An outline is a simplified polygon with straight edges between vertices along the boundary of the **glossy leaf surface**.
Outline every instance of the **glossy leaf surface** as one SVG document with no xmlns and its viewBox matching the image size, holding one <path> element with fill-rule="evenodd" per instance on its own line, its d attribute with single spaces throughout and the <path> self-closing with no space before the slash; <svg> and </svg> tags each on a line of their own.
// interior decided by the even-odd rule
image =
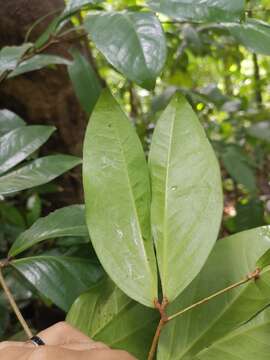
<svg viewBox="0 0 270 360">
<path fill-rule="evenodd" d="M 270 351 L 269 337 L 270 329 L 270 309 L 266 309 L 249 322 L 212 345 L 207 349 L 203 351 L 196 356 L 196 360 L 241 360 L 239 359 L 248 360 L 268 360 Z"/>
<path fill-rule="evenodd" d="M 25 126 L 25 122 L 16 114 L 6 109 L 2 110 L 0 110 L 0 137 L 8 132 L 13 130 L 19 127 Z"/>
<path fill-rule="evenodd" d="M 8 255 L 13 257 L 19 254 L 25 250 L 42 241 L 49 239 L 67 236 L 74 236 L 83 237 L 89 235 L 85 221 L 85 213 L 83 205 L 72 205 L 57 210 L 49 214 L 48 216 L 40 218 L 28 229 L 22 233 L 21 233 L 12 246 Z"/>
<path fill-rule="evenodd" d="M 247 321 L 270 303 L 270 271 L 267 267 L 261 275 L 260 279 L 241 286 L 198 307 L 177 318 L 167 325 L 161 336 L 158 359 L 162 360 L 173 359 L 193 359 L 196 354 Z M 270 227 L 266 226 L 242 232 L 218 241 L 201 272 L 190 285 L 175 301 L 168 309 L 168 313 L 172 314 L 200 300 L 245 278 L 245 276 L 256 269 L 256 262 L 270 246 Z"/>
<path fill-rule="evenodd" d="M 71 52 L 73 58 L 73 62 L 68 67 L 68 72 L 77 96 L 84 110 L 89 114 L 90 114 L 94 107 L 100 94 L 101 90 L 101 85 L 94 70 L 89 61 L 81 54 L 79 50 L 74 48 Z"/>
<path fill-rule="evenodd" d="M 20 46 L 7 46 L 2 48 L 0 52 L 0 76 L 6 71 L 10 71 L 14 69 L 17 65 L 18 62 L 26 51 L 33 45 L 29 43 L 26 43 Z"/>
<path fill-rule="evenodd" d="M 59 176 L 70 169 L 81 163 L 81 159 L 77 158 L 73 156 L 65 155 L 51 155 L 32 161 L 31 163 L 24 166 L 1 177 L 0 178 L 0 194 L 6 194 L 15 192 L 30 188 L 36 186 L 47 183 L 52 180 Z"/>
<path fill-rule="evenodd" d="M 129 352 L 141 360 L 145 360 L 158 322 L 158 315 L 156 311 L 147 308 L 135 302 L 128 297 L 109 280 L 104 280 L 84 294 L 79 297 L 72 306 L 67 318 L 67 321 L 87 335 L 96 340 L 104 342 L 113 348 L 123 349 Z"/>
<path fill-rule="evenodd" d="M 156 249 L 163 294 L 172 302 L 178 295 L 194 278 L 201 269 L 215 242 L 218 234 L 222 210 L 222 193 L 219 167 L 213 150 L 210 145 L 196 115 L 186 100 L 181 95 L 175 95 L 173 99 L 160 117 L 153 135 L 149 158 L 152 186 L 152 228 Z"/>
<path fill-rule="evenodd" d="M 7 134 L 0 138 L 0 175 L 13 167 L 25 159 L 36 150 L 44 143 L 45 143 L 55 129 L 54 127 L 48 126 L 44 126 L 32 125 L 34 126 L 20 127 L 7 133 Z"/>
<path fill-rule="evenodd" d="M 132 298 L 148 306 L 153 306 L 153 302 L 157 295 L 157 284 L 156 267 L 150 227 L 150 185 L 147 165 L 141 144 L 137 135 L 130 122 L 108 90 L 104 91 L 99 100 L 90 119 L 84 142 L 83 161 L 83 178 L 85 197 L 87 223 L 92 243 L 103 266 L 115 283 L 127 294 Z"/>
<path fill-rule="evenodd" d="M 231 23 L 225 25 L 229 30 L 232 35 L 242 44 L 246 47 L 253 52 L 266 55 L 270 55 L 270 24 L 254 19 L 249 19 L 244 22 L 240 24 L 236 23 Z"/>
<path fill-rule="evenodd" d="M 50 65 L 58 65 L 60 64 L 65 65 L 69 65 L 71 62 L 68 60 L 59 56 L 53 55 L 48 55 L 44 54 L 46 55 L 36 55 L 29 59 L 20 63 L 20 65 L 16 67 L 16 69 L 11 72 L 9 76 L 10 77 L 14 77 L 28 72 L 35 71 L 41 69 Z"/>
<path fill-rule="evenodd" d="M 87 17 L 84 24 L 86 30 L 97 47 L 111 64 L 128 78 L 145 88 L 150 89 L 154 87 L 156 78 L 162 70 L 166 57 L 166 43 L 162 28 L 159 21 L 155 15 L 149 12 L 132 12 L 125 11 L 121 12 L 92 12 Z"/>
<path fill-rule="evenodd" d="M 85 259 L 77 258 L 73 258 L 62 256 L 35 256 L 12 261 L 11 265 L 19 271 L 41 294 L 49 299 L 55 304 L 65 311 L 68 311 L 72 304 L 79 295 L 89 289 L 92 285 L 100 280 L 103 275 L 103 271 L 97 264 Z"/>
<path fill-rule="evenodd" d="M 155 11 L 163 13 L 178 20 L 205 21 L 227 21 L 240 20 L 240 18 L 243 14 L 244 11 L 245 1 L 243 0 L 178 0 L 151 0 L 147 2 L 151 8 Z"/>
</svg>

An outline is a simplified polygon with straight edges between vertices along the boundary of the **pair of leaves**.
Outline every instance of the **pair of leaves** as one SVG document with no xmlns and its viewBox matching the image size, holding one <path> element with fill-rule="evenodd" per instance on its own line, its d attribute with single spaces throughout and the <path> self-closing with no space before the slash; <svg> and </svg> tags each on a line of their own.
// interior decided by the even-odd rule
<svg viewBox="0 0 270 360">
<path fill-rule="evenodd" d="M 217 162 L 200 124 L 186 100 L 180 96 L 176 95 L 161 116 L 155 131 L 149 157 L 152 189 L 152 218 L 150 222 L 150 185 L 148 169 L 141 144 L 131 124 L 111 95 L 106 91 L 101 96 L 92 115 L 86 134 L 84 145 L 83 176 L 86 206 L 87 223 L 93 245 L 102 264 L 119 288 L 132 298 L 147 306 L 153 307 L 154 299 L 158 297 L 157 290 L 157 273 L 151 231 L 154 237 L 163 293 L 171 302 L 187 286 L 200 270 L 214 245 L 218 231 L 222 208 L 222 198 L 220 176 Z"/>
<path fill-rule="evenodd" d="M 158 322 L 158 313 L 139 304 L 129 298 L 107 278 L 86 293 L 80 296 L 71 307 L 67 317 L 67 321 L 87 335 L 97 341 L 101 341 L 114 348 L 127 350 L 137 358 L 143 360 L 147 358 L 147 354 Z"/>
<path fill-rule="evenodd" d="M 250 319 L 270 303 L 270 286 L 269 267 L 266 267 L 262 272 L 259 280 L 248 283 L 212 300 L 205 304 L 196 308 L 169 322 L 162 333 L 159 344 L 158 359 L 193 359 L 195 355 L 231 332 Z M 268 226 L 242 232 L 218 241 L 208 259 L 201 272 L 181 295 L 175 301 L 168 309 L 168 313 L 172 314 L 232 284 L 237 282 L 256 269 L 258 260 L 270 247 L 270 227 Z M 237 352 L 231 349 L 231 353 L 237 356 Z"/>
<path fill-rule="evenodd" d="M 2 129 L 5 134 L 0 139 L 0 175 L 0 194 L 7 194 L 26 189 L 46 183 L 79 164 L 81 160 L 75 157 L 67 155 L 52 155 L 37 159 L 8 173 L 7 172 L 26 159 L 42 145 L 50 136 L 55 129 L 50 126 L 25 126 L 22 120 L 14 114 L 5 110 L 0 113 L 0 117 L 7 122 Z M 3 124 L 0 121 L 0 126 Z"/>
</svg>

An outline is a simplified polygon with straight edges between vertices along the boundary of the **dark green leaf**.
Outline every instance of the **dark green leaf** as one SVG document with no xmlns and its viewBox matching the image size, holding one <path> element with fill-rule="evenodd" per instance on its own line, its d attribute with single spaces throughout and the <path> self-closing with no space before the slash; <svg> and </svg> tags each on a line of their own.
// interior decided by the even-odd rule
<svg viewBox="0 0 270 360">
<path fill-rule="evenodd" d="M 76 236 L 83 237 L 88 235 L 88 232 L 85 221 L 85 217 L 84 206 L 80 205 L 72 205 L 57 210 L 51 213 L 47 216 L 39 219 L 27 230 L 20 235 L 12 246 L 8 255 L 13 257 L 19 254 L 25 250 L 42 241 L 49 239 L 67 236 Z"/>
<path fill-rule="evenodd" d="M 96 103 L 101 91 L 101 85 L 93 68 L 89 61 L 81 54 L 79 50 L 74 48 L 71 52 L 73 58 L 73 62 L 68 67 L 68 72 L 77 96 L 84 110 L 89 114 L 91 113 Z"/>
<path fill-rule="evenodd" d="M 153 306 L 153 302 L 157 295 L 157 281 L 156 266 L 150 227 L 150 187 L 148 170 L 142 146 L 136 133 L 128 119 L 112 96 L 108 91 L 104 91 L 101 96 L 92 114 L 85 137 L 83 157 L 83 177 L 86 207 L 86 215 L 89 232 L 93 245 L 100 260 L 105 269 L 119 288 L 132 298 L 148 306 Z"/>
<path fill-rule="evenodd" d="M 166 43 L 162 28 L 158 20 L 155 15 L 149 12 L 132 12 L 124 11 L 122 12 L 92 12 L 86 18 L 84 25 L 86 30 L 97 47 L 111 64 L 118 70 L 131 80 L 148 89 L 154 88 L 156 78 L 162 70 L 166 57 Z"/>
<path fill-rule="evenodd" d="M 196 276 L 204 264 L 216 240 L 219 229 L 222 211 L 222 196 L 220 172 L 217 160 L 196 115 L 184 97 L 176 94 L 160 118 L 153 135 L 149 158 L 149 162 L 152 184 L 152 232 L 154 237 L 163 293 L 171 303 Z"/>
<path fill-rule="evenodd" d="M 255 174 L 254 169 L 252 168 L 250 159 L 248 157 L 242 150 L 239 146 L 235 145 L 227 145 L 223 150 L 221 156 L 224 165 L 227 171 L 232 178 L 238 183 L 244 185 L 245 188 L 251 192 L 256 192 L 257 190 Z"/>
<path fill-rule="evenodd" d="M 193 359 L 196 354 L 250 319 L 270 303 L 270 271 L 268 267 L 263 271 L 259 280 L 250 282 L 210 301 L 203 305 L 196 308 L 177 318 L 167 325 L 162 333 L 159 348 L 159 359 L 165 360 L 170 359 Z M 257 267 L 256 262 L 270 247 L 270 226 L 268 226 L 242 232 L 218 241 L 201 272 L 185 291 L 175 301 L 168 309 L 168 313 L 172 314 L 218 291 L 243 279 Z"/>
<path fill-rule="evenodd" d="M 145 360 L 158 322 L 158 313 L 139 304 L 129 298 L 109 280 L 104 280 L 86 293 L 82 295 L 76 300 L 68 314 L 67 321 L 90 337 L 98 341 L 101 341 L 114 348 L 121 349 L 128 351 L 139 359 Z"/>
<path fill-rule="evenodd" d="M 77 258 L 46 256 L 38 256 L 36 257 L 30 257 L 12 261 L 11 265 L 19 271 L 42 295 L 50 299 L 55 304 L 65 311 L 68 311 L 72 304 L 79 295 L 87 290 L 103 276 L 103 272 L 97 264 L 85 259 Z"/>
<path fill-rule="evenodd" d="M 81 163 L 81 159 L 73 156 L 65 155 L 51 155 L 36 160 L 22 167 L 17 170 L 0 177 L 0 194 L 7 194 L 26 189 L 46 183 L 54 179 L 77 165 Z"/>
<path fill-rule="evenodd" d="M 0 175 L 13 167 L 18 164 L 25 159 L 36 150 L 44 143 L 45 143 L 55 129 L 54 127 L 50 126 L 44 126 L 32 125 L 34 126 L 19 127 L 0 138 Z"/>
<path fill-rule="evenodd" d="M 203 21 L 210 21 L 214 22 L 223 21 L 228 21 L 239 20 L 244 12 L 245 0 L 176 0 L 151 0 L 147 2 L 151 8 L 155 11 L 163 13 L 169 16 L 178 20 Z"/>
</svg>

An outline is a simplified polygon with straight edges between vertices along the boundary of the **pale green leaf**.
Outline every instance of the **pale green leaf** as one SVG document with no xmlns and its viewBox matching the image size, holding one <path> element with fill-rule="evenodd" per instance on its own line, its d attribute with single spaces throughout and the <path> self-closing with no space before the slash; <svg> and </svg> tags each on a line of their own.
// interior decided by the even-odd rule
<svg viewBox="0 0 270 360">
<path fill-rule="evenodd" d="M 55 304 L 65 311 L 68 311 L 72 304 L 79 295 L 87 290 L 101 279 L 103 272 L 99 265 L 86 259 L 65 257 L 66 256 L 35 256 L 12 261 L 11 265 L 19 271 L 42 295 L 49 299 Z"/>
<path fill-rule="evenodd" d="M 262 312 L 249 322 L 220 340 L 221 341 L 216 342 L 196 356 L 196 360 L 268 360 L 270 352 L 269 333 L 270 335 L 270 309 L 268 308 Z"/>
<path fill-rule="evenodd" d="M 209 143 L 196 115 L 184 97 L 176 94 L 159 119 L 153 135 L 149 158 L 152 186 L 152 231 L 155 243 L 163 294 L 172 302 L 196 276 L 204 264 L 216 240 L 218 234 L 222 211 L 222 198 L 221 181 L 219 167 L 214 152 Z"/>
<path fill-rule="evenodd" d="M 9 256 L 13 257 L 36 244 L 48 239 L 50 239 L 67 236 L 83 237 L 88 236 L 88 232 L 85 221 L 85 213 L 83 205 L 72 205 L 54 211 L 47 216 L 40 218 L 28 229 L 19 235 L 19 236 L 13 244 L 9 252 Z"/>
<path fill-rule="evenodd" d="M 122 291 L 113 284 L 110 280 L 106 279 L 95 286 L 76 300 L 67 316 L 67 321 L 81 331 L 95 340 L 104 342 L 112 348 L 121 349 L 128 351 L 138 359 L 145 360 L 156 328 L 159 316 L 157 311 L 145 307 L 128 298 Z"/>
<path fill-rule="evenodd" d="M 73 156 L 67 155 L 51 155 L 35 160 L 28 164 L 1 177 L 0 178 L 0 194 L 7 194 L 26 189 L 43 184 L 47 183 L 52 180 L 79 164 L 81 163 L 81 159 Z"/>
<path fill-rule="evenodd" d="M 0 175 L 13 167 L 18 164 L 25 159 L 36 150 L 44 143 L 45 143 L 55 129 L 54 127 L 50 126 L 44 126 L 32 125 L 34 126 L 19 127 L 7 133 L 7 134 L 0 138 Z"/>
<path fill-rule="evenodd" d="M 83 161 L 83 178 L 86 207 L 86 215 L 88 227 L 92 243 L 101 262 L 107 272 L 120 289 L 132 298 L 148 306 L 153 306 L 153 302 L 157 295 L 157 280 L 156 267 L 150 227 L 150 185 L 147 165 L 141 143 L 132 125 L 115 100 L 108 91 L 103 91 L 89 122 L 84 142 Z"/>
<path fill-rule="evenodd" d="M 10 71 L 16 68 L 17 65 L 24 53 L 33 45 L 29 43 L 26 43 L 19 46 L 9 46 L 3 47 L 0 51 L 0 77 L 5 71 Z"/>
<path fill-rule="evenodd" d="M 173 359 L 178 360 L 186 360 L 193 359 L 196 354 L 250 319 L 270 303 L 270 271 L 267 267 L 262 273 L 260 279 L 255 282 L 254 280 L 208 302 L 171 321 L 166 327 L 162 333 L 160 342 L 158 359 L 163 360 Z M 270 247 L 270 226 L 266 226 L 239 233 L 218 241 L 201 272 L 190 285 L 175 301 L 168 309 L 168 313 L 172 314 L 200 300 L 245 278 L 249 273 L 254 271 L 257 266 L 256 262 Z"/>
<path fill-rule="evenodd" d="M 165 62 L 166 56 L 166 43 L 163 31 L 160 23 L 156 16 L 149 12 L 132 12 L 125 11 L 121 12 L 91 12 L 86 18 L 84 25 L 86 30 L 97 47 L 109 62 L 119 71 L 131 80 L 148 89 L 154 88 L 156 78 L 160 73 Z"/>
</svg>

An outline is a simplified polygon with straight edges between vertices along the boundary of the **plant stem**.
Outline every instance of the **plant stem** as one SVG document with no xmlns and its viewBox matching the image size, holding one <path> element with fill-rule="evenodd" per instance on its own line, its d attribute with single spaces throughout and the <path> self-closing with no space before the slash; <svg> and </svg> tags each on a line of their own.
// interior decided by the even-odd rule
<svg viewBox="0 0 270 360">
<path fill-rule="evenodd" d="M 253 273 L 249 274 L 246 278 L 223 289 L 205 298 L 174 314 L 168 317 L 168 321 L 169 321 L 203 304 L 208 302 L 213 299 L 217 297 L 242 285 L 243 285 L 248 282 L 259 277 L 260 270 L 256 269 Z"/>
<path fill-rule="evenodd" d="M 152 343 L 149 353 L 148 358 L 148 360 L 153 360 L 155 355 L 159 339 L 162 329 L 164 326 L 166 322 L 163 321 L 165 320 L 160 319 L 155 335 L 153 340 Z"/>
<path fill-rule="evenodd" d="M 23 317 L 12 295 L 7 285 L 3 275 L 1 267 L 0 268 L 0 283 L 10 304 L 19 321 L 28 337 L 30 339 L 33 335 L 31 331 Z"/>
</svg>

